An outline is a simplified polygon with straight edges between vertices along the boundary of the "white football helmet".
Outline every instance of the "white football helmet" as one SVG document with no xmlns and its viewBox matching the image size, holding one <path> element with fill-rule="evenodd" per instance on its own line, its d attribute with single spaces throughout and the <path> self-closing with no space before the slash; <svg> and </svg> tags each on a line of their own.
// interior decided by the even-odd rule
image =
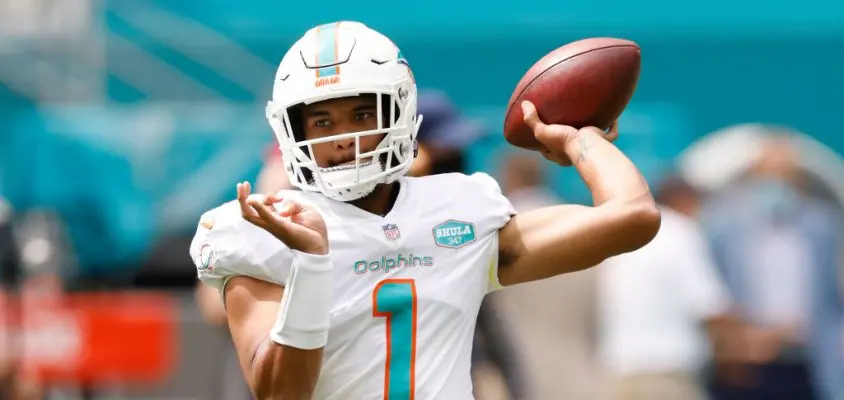
<svg viewBox="0 0 844 400">
<path fill-rule="evenodd" d="M 417 90 L 412 72 L 397 46 L 388 38 L 358 22 L 341 21 L 312 28 L 292 46 L 279 65 L 273 90 L 273 97 L 265 112 L 281 148 L 286 171 L 293 185 L 303 190 L 320 192 L 330 198 L 340 201 L 352 201 L 370 194 L 377 184 L 392 182 L 407 173 L 416 155 L 416 135 L 422 119 L 417 113 Z M 335 98 L 374 94 L 377 100 L 377 129 L 365 131 L 344 133 L 329 137 L 305 140 L 300 116 L 292 115 L 304 105 Z M 319 167 L 314 160 L 312 145 L 324 142 L 355 138 L 356 160 L 354 164 L 325 168 Z M 374 151 L 363 153 L 359 146 L 361 136 L 386 134 Z"/>
</svg>

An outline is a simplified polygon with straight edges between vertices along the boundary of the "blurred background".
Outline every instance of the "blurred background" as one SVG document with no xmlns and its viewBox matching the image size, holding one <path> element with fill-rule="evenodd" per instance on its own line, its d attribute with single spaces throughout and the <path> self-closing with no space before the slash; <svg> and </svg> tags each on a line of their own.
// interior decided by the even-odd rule
<svg viewBox="0 0 844 400">
<path fill-rule="evenodd" d="M 595 35 L 634 39 L 642 47 L 643 67 L 637 92 L 620 120 L 622 148 L 644 172 L 664 208 L 662 233 L 645 249 L 610 260 L 591 270 L 507 290 L 489 297 L 479 319 L 474 372 L 478 399 L 844 399 L 844 289 L 839 251 L 844 199 L 844 138 L 837 120 L 844 102 L 844 5 L 833 1 L 759 0 L 680 3 L 663 0 L 624 1 L 536 0 L 518 5 L 500 0 L 429 1 L 403 4 L 390 1 L 298 3 L 263 0 L 0 0 L 0 273 L 0 399 L 248 399 L 220 313 L 218 299 L 199 288 L 188 248 L 200 214 L 234 197 L 235 182 L 263 178 L 267 188 L 282 186 L 274 140 L 263 114 L 277 63 L 291 44 L 311 26 L 337 20 L 359 20 L 393 38 L 410 62 L 421 90 L 422 156 L 413 174 L 484 171 L 496 176 L 519 211 L 562 202 L 589 204 L 590 195 L 573 170 L 555 168 L 534 155 L 506 145 L 500 131 L 507 99 L 523 73 L 545 53 L 566 43 Z"/>
</svg>

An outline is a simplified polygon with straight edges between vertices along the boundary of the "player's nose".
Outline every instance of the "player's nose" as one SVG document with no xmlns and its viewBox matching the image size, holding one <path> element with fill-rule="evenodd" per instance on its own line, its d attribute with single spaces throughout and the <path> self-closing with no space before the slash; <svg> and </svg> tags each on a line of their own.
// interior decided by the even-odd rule
<svg viewBox="0 0 844 400">
<path fill-rule="evenodd" d="M 355 145 L 355 140 L 355 137 L 345 138 L 332 141 L 335 149 L 340 150 L 344 150 L 353 149 Z"/>
</svg>

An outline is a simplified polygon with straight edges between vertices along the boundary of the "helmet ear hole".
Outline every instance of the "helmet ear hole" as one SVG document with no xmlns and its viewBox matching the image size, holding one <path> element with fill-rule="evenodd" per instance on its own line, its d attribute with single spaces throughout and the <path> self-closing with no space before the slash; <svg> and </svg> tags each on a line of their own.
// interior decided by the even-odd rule
<svg viewBox="0 0 844 400">
<path fill-rule="evenodd" d="M 391 110 L 395 108 L 395 114 L 391 122 L 391 125 L 397 124 L 400 119 L 401 115 L 401 108 L 397 102 L 394 102 L 393 96 L 386 94 L 380 94 L 381 106 L 382 121 L 390 121 Z"/>
<path fill-rule="evenodd" d="M 287 113 L 288 121 L 294 138 L 296 142 L 301 142 L 305 140 L 304 127 L 304 121 L 303 112 L 305 105 L 304 103 L 299 103 L 288 108 Z M 307 168 L 301 168 L 301 173 L 306 182 L 313 183 L 313 172 Z M 304 152 L 308 157 L 313 157 L 308 146 L 301 146 L 300 150 Z"/>
<path fill-rule="evenodd" d="M 305 140 L 304 129 L 303 108 L 304 110 L 305 104 L 304 103 L 300 103 L 290 107 L 287 110 L 289 122 L 291 127 L 294 139 L 298 142 Z"/>
</svg>

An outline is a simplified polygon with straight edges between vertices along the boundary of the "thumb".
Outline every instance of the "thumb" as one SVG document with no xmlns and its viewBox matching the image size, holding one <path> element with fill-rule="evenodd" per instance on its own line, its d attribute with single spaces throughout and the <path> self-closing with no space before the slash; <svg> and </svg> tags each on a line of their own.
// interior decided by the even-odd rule
<svg viewBox="0 0 844 400">
<path fill-rule="evenodd" d="M 529 101 L 523 101 L 521 104 L 526 125 L 532 130 L 535 138 L 547 148 L 554 148 L 558 147 L 558 143 L 563 136 L 567 135 L 572 128 L 559 125 L 547 125 L 539 119 L 537 110 L 534 104 Z"/>
<path fill-rule="evenodd" d="M 521 103 L 523 114 L 523 119 L 526 124 L 536 133 L 538 129 L 542 129 L 545 125 L 539 118 L 537 110 L 534 104 L 526 100 Z"/>
</svg>

